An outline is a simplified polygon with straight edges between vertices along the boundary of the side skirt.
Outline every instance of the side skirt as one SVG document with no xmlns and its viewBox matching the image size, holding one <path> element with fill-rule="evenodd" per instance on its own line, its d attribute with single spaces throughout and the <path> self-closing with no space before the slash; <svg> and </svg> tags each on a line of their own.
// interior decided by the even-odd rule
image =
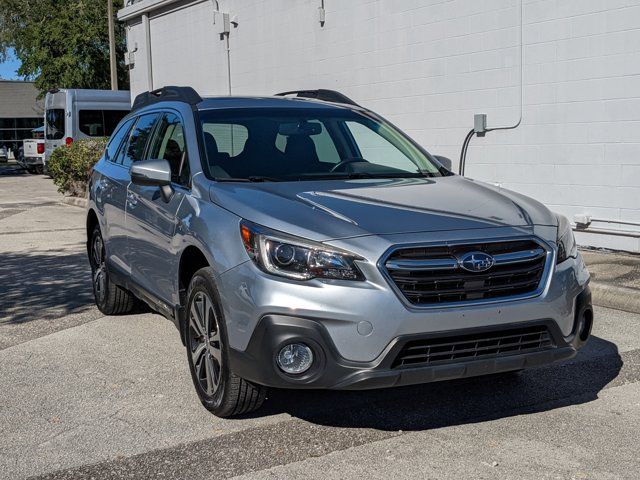
<svg viewBox="0 0 640 480">
<path fill-rule="evenodd" d="M 110 279 L 116 284 L 128 290 L 139 299 L 147 304 L 154 311 L 162 315 L 173 323 L 180 332 L 182 338 L 183 335 L 180 326 L 180 318 L 179 313 L 183 308 L 180 306 L 171 306 L 161 299 L 144 288 L 138 283 L 131 279 L 131 277 L 122 272 L 118 267 L 112 264 L 107 264 Z"/>
</svg>

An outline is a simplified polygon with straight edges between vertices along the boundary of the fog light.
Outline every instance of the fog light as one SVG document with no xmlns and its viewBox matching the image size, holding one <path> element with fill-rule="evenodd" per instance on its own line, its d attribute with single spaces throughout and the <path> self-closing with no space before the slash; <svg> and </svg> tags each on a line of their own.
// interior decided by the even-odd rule
<svg viewBox="0 0 640 480">
<path fill-rule="evenodd" d="M 313 352 L 307 345 L 299 343 L 295 343 L 284 346 L 277 355 L 277 361 L 278 365 L 285 373 L 292 374 L 300 374 L 305 372 L 311 367 L 313 360 Z"/>
</svg>

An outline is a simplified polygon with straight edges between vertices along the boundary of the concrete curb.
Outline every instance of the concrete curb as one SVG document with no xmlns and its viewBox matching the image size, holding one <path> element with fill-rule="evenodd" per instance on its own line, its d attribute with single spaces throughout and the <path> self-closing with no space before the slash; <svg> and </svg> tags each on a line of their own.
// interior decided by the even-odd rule
<svg viewBox="0 0 640 480">
<path fill-rule="evenodd" d="M 640 313 L 640 292 L 636 289 L 620 286 L 613 286 L 591 281 L 590 286 L 592 293 L 592 300 L 595 305 L 605 307 L 621 310 L 633 313 Z"/>
<path fill-rule="evenodd" d="M 85 208 L 87 207 L 87 199 L 83 198 L 66 196 L 60 201 L 63 203 L 69 205 Z"/>
<path fill-rule="evenodd" d="M 582 255 L 591 274 L 591 288 L 595 305 L 636 313 L 640 313 L 640 256 L 623 252 L 618 252 L 602 250 L 582 250 Z"/>
</svg>

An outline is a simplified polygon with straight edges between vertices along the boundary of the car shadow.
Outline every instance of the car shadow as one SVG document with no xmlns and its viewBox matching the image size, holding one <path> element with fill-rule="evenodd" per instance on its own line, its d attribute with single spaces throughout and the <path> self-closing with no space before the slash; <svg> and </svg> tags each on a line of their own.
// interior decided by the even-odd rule
<svg viewBox="0 0 640 480">
<path fill-rule="evenodd" d="M 0 323 L 20 323 L 38 319 L 55 318 L 73 312 L 78 312 L 93 306 L 93 298 L 90 268 L 85 253 L 48 255 L 23 253 L 1 253 L 0 258 Z"/>
<path fill-rule="evenodd" d="M 0 162 L 0 176 L 24 176 L 31 175 L 23 167 L 15 163 L 9 162 Z"/>
<path fill-rule="evenodd" d="M 598 393 L 617 377 L 624 363 L 615 344 L 598 337 L 593 337 L 574 359 L 568 362 L 529 370 L 520 373 L 503 374 L 380 390 L 344 392 L 326 391 L 273 390 L 259 415 L 285 413 L 315 424 L 348 428 L 370 428 L 388 431 L 418 431 L 551 410 L 565 406 L 589 402 L 598 398 Z"/>
</svg>

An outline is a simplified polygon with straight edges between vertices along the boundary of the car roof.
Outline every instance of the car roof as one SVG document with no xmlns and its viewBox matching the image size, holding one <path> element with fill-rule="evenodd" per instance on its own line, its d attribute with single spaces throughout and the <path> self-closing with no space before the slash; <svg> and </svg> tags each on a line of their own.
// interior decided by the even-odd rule
<svg viewBox="0 0 640 480">
<path fill-rule="evenodd" d="M 312 108 L 316 109 L 337 110 L 364 110 L 358 106 L 322 101 L 313 99 L 297 97 L 267 96 L 262 97 L 258 96 L 220 96 L 218 97 L 207 97 L 197 104 L 197 110 L 231 109 L 256 108 L 268 108 L 307 109 Z"/>
</svg>

